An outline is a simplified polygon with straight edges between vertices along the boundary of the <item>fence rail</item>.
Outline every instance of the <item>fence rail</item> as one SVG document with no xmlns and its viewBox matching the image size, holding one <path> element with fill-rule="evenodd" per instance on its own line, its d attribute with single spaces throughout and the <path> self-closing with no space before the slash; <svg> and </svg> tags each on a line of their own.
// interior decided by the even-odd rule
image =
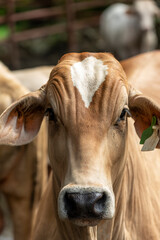
<svg viewBox="0 0 160 240">
<path fill-rule="evenodd" d="M 77 41 L 76 40 L 75 32 L 82 29 L 86 28 L 90 26 L 97 26 L 99 22 L 99 15 L 91 16 L 87 18 L 78 19 L 77 15 L 80 11 L 84 11 L 101 7 L 106 7 L 110 4 L 114 2 L 119 2 L 121 1 L 115 0 L 94 0 L 78 2 L 74 2 L 74 0 L 65 0 L 64 4 L 60 6 L 51 6 L 47 8 L 42 8 L 33 10 L 29 10 L 24 12 L 18 12 L 20 13 L 15 12 L 16 6 L 16 0 L 7 0 L 3 2 L 3 6 L 8 10 L 6 16 L 0 16 L 0 24 L 7 24 L 10 29 L 10 38 L 6 40 L 10 42 L 12 51 L 18 60 L 19 59 L 18 48 L 18 42 L 24 41 L 26 40 L 38 38 L 61 33 L 66 32 L 68 39 L 68 46 L 69 50 L 76 50 Z M 56 23 L 49 26 L 47 26 L 25 30 L 18 32 L 15 31 L 15 26 L 17 22 L 28 20 L 26 21 L 41 19 L 48 19 L 52 19 L 59 20 L 59 22 L 56 21 Z M 18 65 L 19 60 L 15 61 L 15 56 L 12 61 L 14 65 Z M 133 1 L 131 0 L 122 0 L 121 2 L 126 2 L 128 3 Z M 63 21 L 61 20 L 63 17 Z"/>
</svg>

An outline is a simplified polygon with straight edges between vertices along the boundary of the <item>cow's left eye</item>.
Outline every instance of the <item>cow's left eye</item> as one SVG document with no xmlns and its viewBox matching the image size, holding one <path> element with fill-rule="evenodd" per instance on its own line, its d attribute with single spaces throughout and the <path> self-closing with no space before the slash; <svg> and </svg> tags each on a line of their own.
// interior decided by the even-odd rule
<svg viewBox="0 0 160 240">
<path fill-rule="evenodd" d="M 127 115 L 130 116 L 131 116 L 131 114 L 128 108 L 123 108 L 123 109 L 120 116 L 119 116 L 118 120 L 117 120 L 115 125 L 117 125 L 120 121 L 124 121 Z"/>
</svg>

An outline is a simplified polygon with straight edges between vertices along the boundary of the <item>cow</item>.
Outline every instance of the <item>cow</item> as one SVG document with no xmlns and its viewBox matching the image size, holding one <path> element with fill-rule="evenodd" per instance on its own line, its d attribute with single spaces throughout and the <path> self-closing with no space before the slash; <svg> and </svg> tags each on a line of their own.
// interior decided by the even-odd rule
<svg viewBox="0 0 160 240">
<path fill-rule="evenodd" d="M 51 66 L 41 66 L 39 67 L 31 68 L 27 69 L 23 69 L 12 71 L 12 73 L 21 84 L 31 91 L 36 91 L 38 89 L 47 82 L 49 74 L 51 71 L 53 67 Z"/>
<path fill-rule="evenodd" d="M 129 62 L 120 64 L 110 53 L 69 53 L 63 56 L 50 74 L 48 82 L 38 90 L 24 96 L 9 106 L 0 117 L 0 143 L 19 146 L 31 142 L 37 134 L 44 116 L 48 117 L 48 146 L 49 156 L 53 172 L 50 177 L 46 190 L 40 202 L 36 223 L 32 235 L 31 240 L 92 240 L 117 240 L 121 239 L 134 240 L 140 239 L 147 240 L 160 240 L 159 218 L 160 212 L 160 153 L 158 149 L 151 152 L 142 152 L 139 143 L 143 131 L 150 127 L 153 118 L 157 120 L 153 125 L 153 135 L 157 140 L 152 142 L 156 148 L 160 148 L 159 133 L 160 106 L 158 102 L 137 90 L 129 81 L 135 75 L 137 82 L 140 76 L 143 84 L 150 79 L 150 92 L 155 79 L 159 78 L 160 60 L 160 51 L 140 56 L 137 67 L 134 59 Z M 128 81 L 123 68 L 123 64 L 128 76 Z M 134 65 L 133 72 L 127 69 Z M 159 94 L 159 85 L 155 95 Z M 146 150 L 151 150 L 148 144 Z"/>
<path fill-rule="evenodd" d="M 158 42 L 158 38 L 156 33 L 155 24 L 154 19 L 155 21 L 155 16 L 160 17 L 160 11 L 158 7 L 153 0 L 135 0 L 132 5 L 121 3 L 116 3 L 112 5 L 105 9 L 101 15 L 100 20 L 100 30 L 102 38 L 105 44 L 105 48 L 112 52 L 116 55 L 118 59 L 125 59 L 138 54 L 156 49 Z"/>
<path fill-rule="evenodd" d="M 46 162 L 46 168 L 44 163 L 45 161 L 45 135 L 44 131 L 45 127 L 43 127 L 38 138 L 31 143 L 25 145 L 12 147 L 14 146 L 1 145 L 0 148 L 0 213 L 0 239 L 17 240 L 28 240 L 30 236 L 33 222 L 36 214 L 36 210 L 42 193 L 45 187 L 45 183 L 47 176 L 47 159 Z M 16 99 L 29 92 L 26 88 L 22 86 L 14 76 L 4 64 L 0 62 L 0 114 Z M 41 160 L 43 156 L 44 160 Z"/>
</svg>

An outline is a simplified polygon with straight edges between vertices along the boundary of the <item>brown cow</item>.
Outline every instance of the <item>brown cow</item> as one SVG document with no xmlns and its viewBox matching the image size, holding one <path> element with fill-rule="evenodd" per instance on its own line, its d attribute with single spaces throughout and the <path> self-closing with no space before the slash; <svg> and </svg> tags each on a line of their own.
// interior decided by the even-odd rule
<svg viewBox="0 0 160 240">
<path fill-rule="evenodd" d="M 46 84 L 49 75 L 53 67 L 49 66 L 42 66 L 33 68 L 26 69 L 22 69 L 14 71 L 12 71 L 12 73 L 21 84 L 31 91 L 35 91 L 41 87 L 42 85 Z"/>
<path fill-rule="evenodd" d="M 43 117 L 48 114 L 49 124 L 49 155 L 53 172 L 39 208 L 36 225 L 31 239 L 38 240 L 94 240 L 98 239 L 109 240 L 135 240 L 139 239 L 148 240 L 160 240 L 160 225 L 159 221 L 160 209 L 160 152 L 156 150 L 153 152 L 141 153 L 138 140 L 135 129 L 140 137 L 143 131 L 151 125 L 152 117 L 156 117 L 153 136 L 156 131 L 156 146 L 160 147 L 159 135 L 157 129 L 159 130 L 160 109 L 157 103 L 134 89 L 128 82 L 125 74 L 120 64 L 110 53 L 73 53 L 63 56 L 51 73 L 48 83 L 39 90 L 23 97 L 14 103 L 0 116 L 0 142 L 17 146 L 31 142 L 38 132 Z M 160 66 L 160 52 L 155 52 L 148 59 L 146 63 L 150 71 L 156 71 Z M 129 80 L 137 70 L 137 79 L 141 74 L 143 85 L 150 74 L 139 66 L 141 61 L 143 67 L 143 55 L 138 67 L 129 73 L 126 68 Z M 125 68 L 132 67 L 132 60 L 128 67 L 124 62 Z M 135 122 L 127 117 L 131 114 Z"/>
<path fill-rule="evenodd" d="M 22 146 L 15 146 L 17 147 L 2 145 L 0 147 L 0 203 L 1 209 L 0 220 L 1 230 L 0 239 L 3 239 L 28 240 L 31 232 L 31 228 L 36 209 L 36 206 L 40 198 L 44 183 L 43 182 L 43 177 L 40 160 L 43 153 L 43 149 L 41 141 L 42 133 L 44 137 L 43 130 L 40 135 L 36 141 Z M 0 62 L 0 114 L 15 100 L 28 92 L 28 90 L 21 85 L 19 83 L 10 71 Z M 45 169 L 43 169 L 43 173 L 45 174 Z M 38 181 L 41 176 L 42 180 Z M 43 145 L 45 140 L 43 139 Z"/>
</svg>

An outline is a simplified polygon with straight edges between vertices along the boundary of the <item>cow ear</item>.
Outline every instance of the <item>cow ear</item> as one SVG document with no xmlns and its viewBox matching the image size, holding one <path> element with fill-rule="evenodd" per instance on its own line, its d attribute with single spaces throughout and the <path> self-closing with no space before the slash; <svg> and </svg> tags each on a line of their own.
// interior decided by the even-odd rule
<svg viewBox="0 0 160 240">
<path fill-rule="evenodd" d="M 45 109 L 45 93 L 44 89 L 41 89 L 35 92 L 31 93 L 30 93 L 21 98 L 5 110 L 0 117 L 0 144 L 15 145 L 21 145 L 26 144 L 32 141 L 37 134 L 40 128 L 42 120 L 43 120 Z"/>
<path fill-rule="evenodd" d="M 153 116 L 157 117 L 156 118 L 156 124 L 159 125 L 160 119 L 160 108 L 158 104 L 152 99 L 143 95 L 143 94 L 131 87 L 130 86 L 129 97 L 129 108 L 135 123 L 134 123 L 136 131 L 140 139 L 144 130 L 151 126 L 151 124 Z M 157 148 L 160 148 L 160 140 L 157 145 Z"/>
</svg>

